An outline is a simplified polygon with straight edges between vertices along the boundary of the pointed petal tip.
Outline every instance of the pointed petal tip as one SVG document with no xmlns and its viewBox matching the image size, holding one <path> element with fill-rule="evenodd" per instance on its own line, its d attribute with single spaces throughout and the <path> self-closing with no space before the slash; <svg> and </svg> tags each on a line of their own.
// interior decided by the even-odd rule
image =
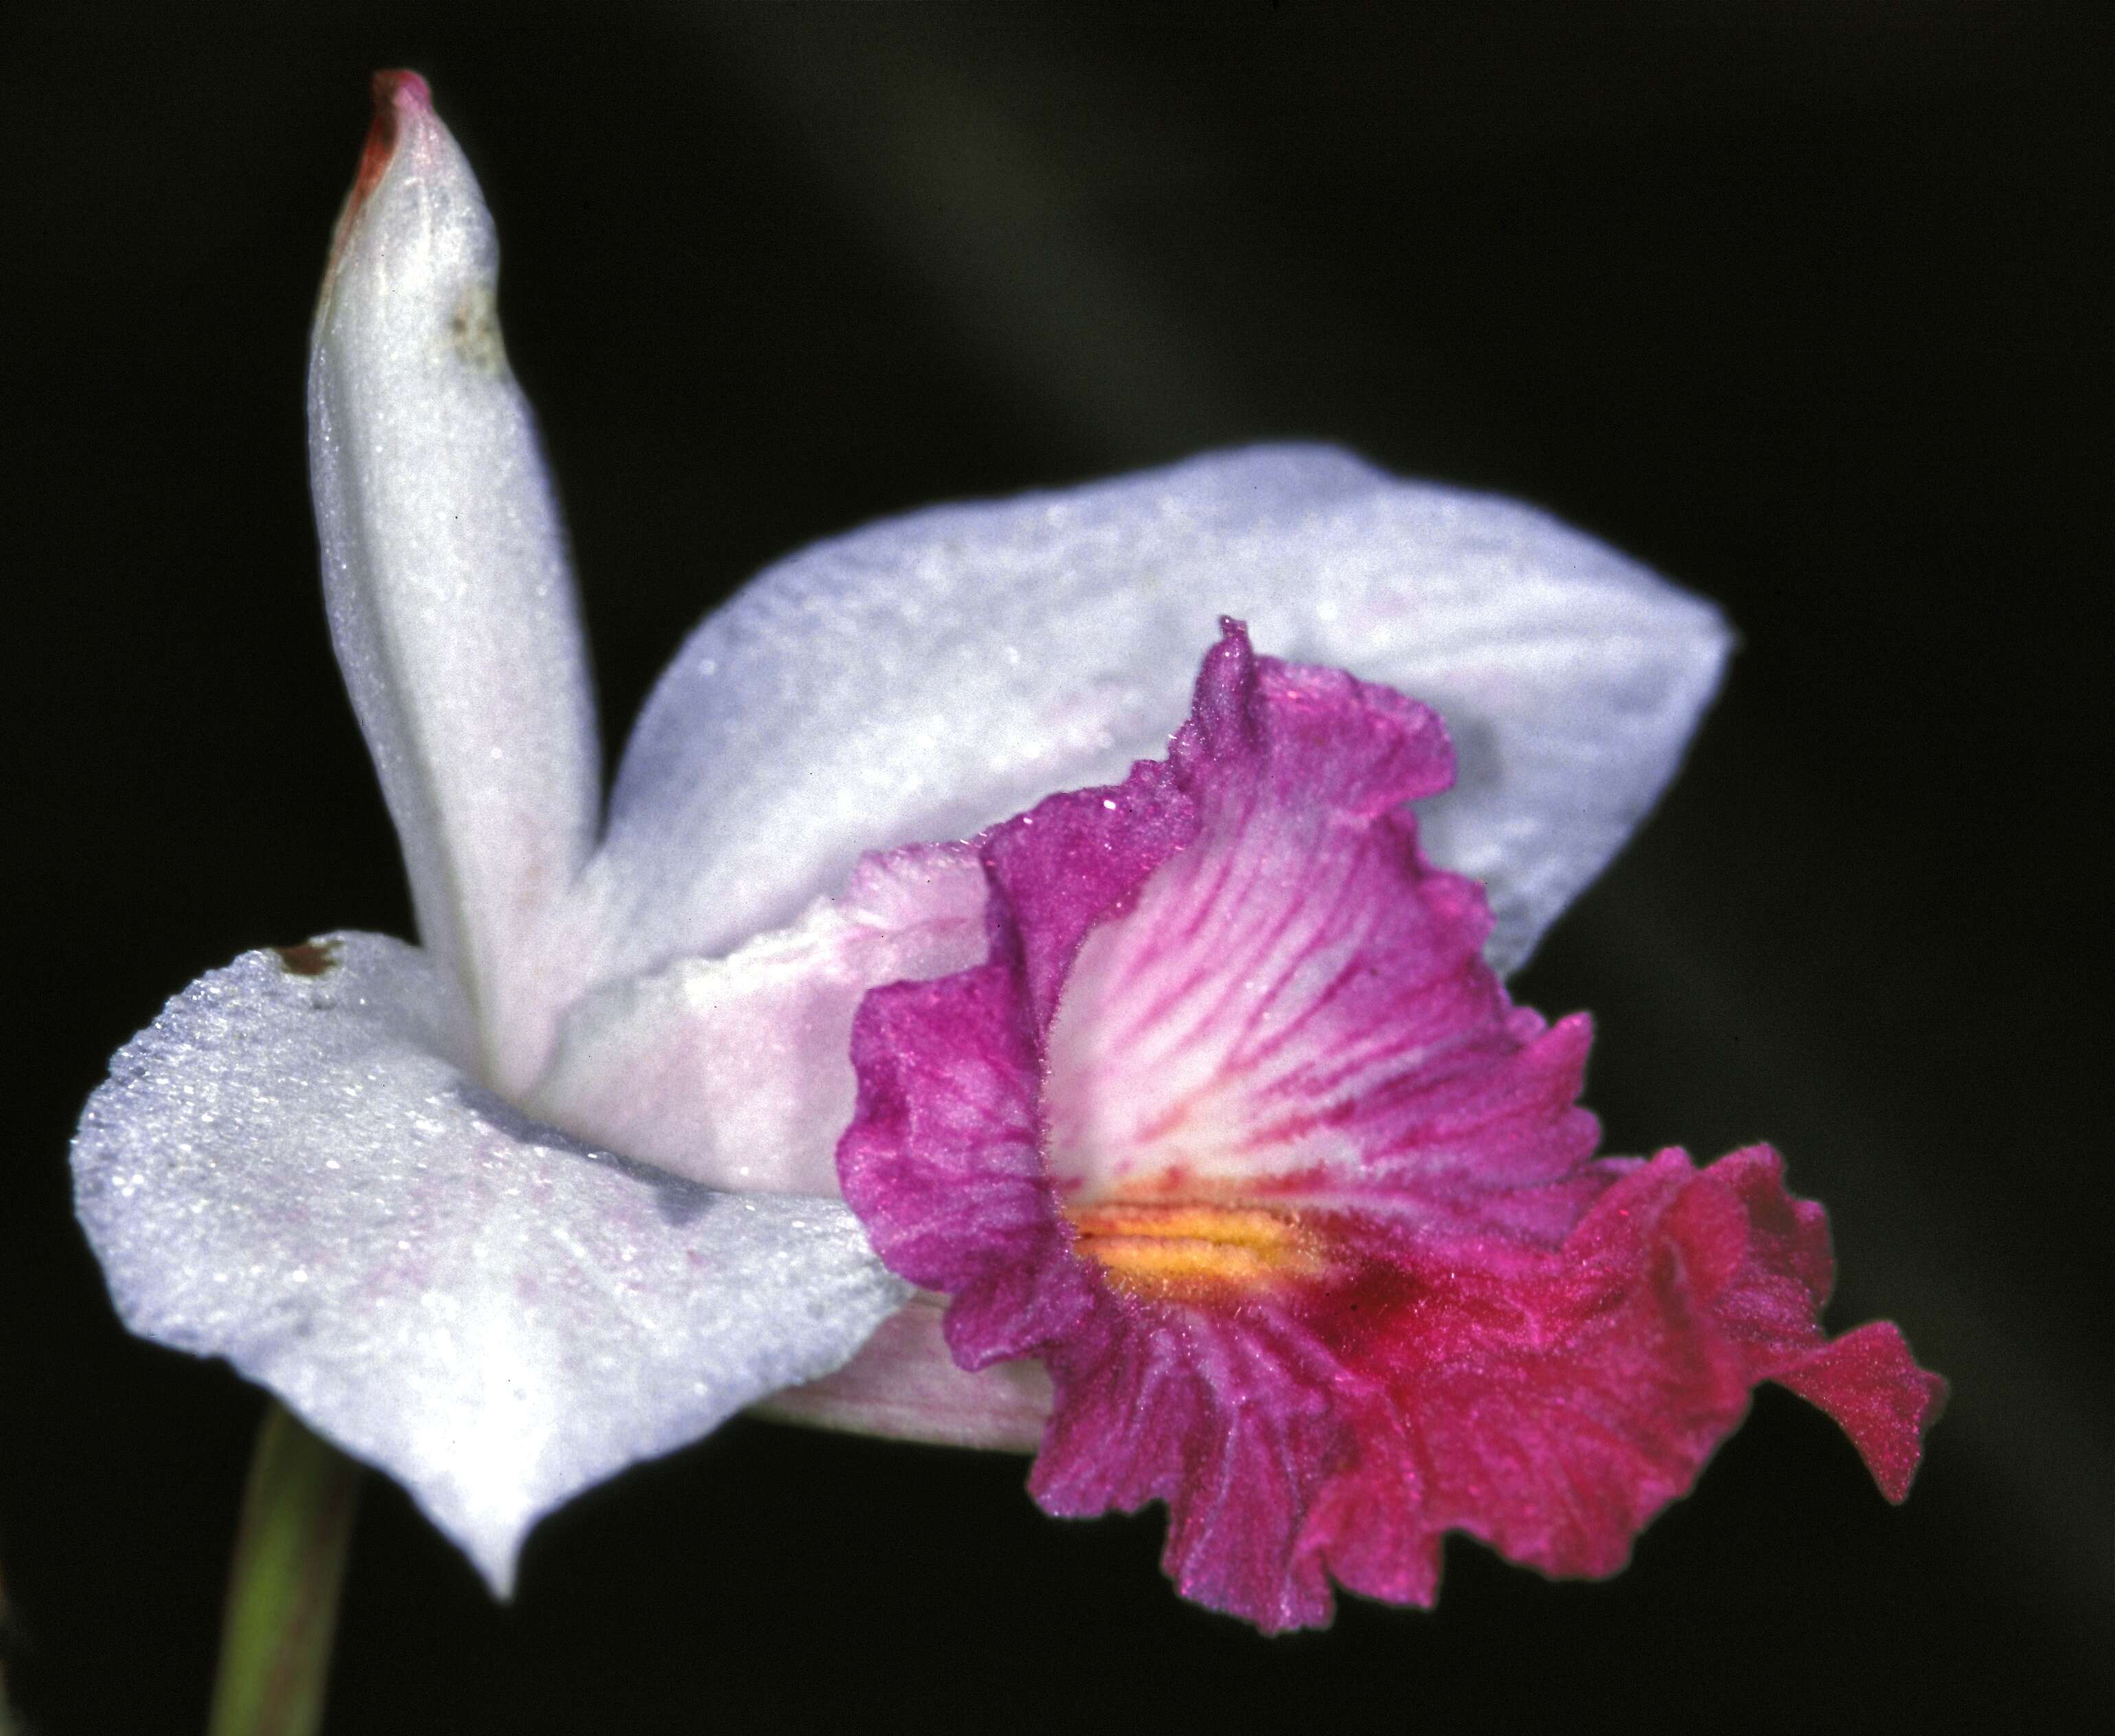
<svg viewBox="0 0 2115 1736">
<path fill-rule="evenodd" d="M 386 108 L 412 107 L 431 109 L 431 88 L 421 75 L 411 70 L 401 68 L 378 70 L 372 77 L 371 90 L 378 113 Z"/>
<path fill-rule="evenodd" d="M 374 112 L 352 186 L 337 226 L 330 258 L 333 268 L 343 254 L 353 223 L 394 160 L 406 124 L 434 118 L 430 87 L 421 75 L 406 69 L 389 69 L 375 71 L 370 84 Z"/>
<path fill-rule="evenodd" d="M 348 214 L 357 209 L 382 178 L 395 154 L 403 120 L 432 115 L 431 90 L 426 81 L 416 72 L 401 69 L 376 71 L 371 83 L 374 115 L 364 146 L 348 207 Z"/>
</svg>

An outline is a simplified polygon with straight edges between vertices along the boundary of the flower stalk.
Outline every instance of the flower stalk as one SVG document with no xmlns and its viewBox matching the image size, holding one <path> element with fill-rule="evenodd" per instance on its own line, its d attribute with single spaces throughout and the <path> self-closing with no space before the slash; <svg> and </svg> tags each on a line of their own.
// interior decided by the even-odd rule
<svg viewBox="0 0 2115 1736">
<path fill-rule="evenodd" d="M 245 1491 L 232 1564 L 209 1736 L 310 1736 L 320 1727 L 345 1565 L 357 1502 L 362 1467 L 305 1428 L 282 1405 L 273 1403 L 260 1427 Z"/>
</svg>

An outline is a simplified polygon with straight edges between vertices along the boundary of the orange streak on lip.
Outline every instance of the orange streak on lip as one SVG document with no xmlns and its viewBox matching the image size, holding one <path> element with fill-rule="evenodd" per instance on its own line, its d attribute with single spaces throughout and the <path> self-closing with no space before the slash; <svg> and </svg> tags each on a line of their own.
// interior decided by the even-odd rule
<svg viewBox="0 0 2115 1736">
<path fill-rule="evenodd" d="M 1098 1262 L 1112 1286 L 1129 1293 L 1158 1296 L 1248 1289 L 1281 1281 L 1319 1277 L 1330 1265 L 1318 1237 L 1290 1213 L 1254 1207 L 1195 1202 L 1150 1204 L 1117 1202 L 1074 1208 L 1068 1211 L 1078 1251 Z"/>
</svg>

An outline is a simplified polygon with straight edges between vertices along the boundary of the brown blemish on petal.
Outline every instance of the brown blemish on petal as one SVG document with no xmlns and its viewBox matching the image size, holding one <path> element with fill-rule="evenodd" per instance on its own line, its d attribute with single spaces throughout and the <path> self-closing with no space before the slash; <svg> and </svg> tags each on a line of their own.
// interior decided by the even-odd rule
<svg viewBox="0 0 2115 1736">
<path fill-rule="evenodd" d="M 464 286 L 451 317 L 452 339 L 457 353 L 466 364 L 479 371 L 496 376 L 503 374 L 507 366 L 505 351 L 497 315 L 495 296 L 489 284 L 475 283 Z"/>
<path fill-rule="evenodd" d="M 311 978 L 323 976 L 337 966 L 342 944 L 335 940 L 304 942 L 296 945 L 274 947 L 284 969 L 291 974 Z"/>
</svg>

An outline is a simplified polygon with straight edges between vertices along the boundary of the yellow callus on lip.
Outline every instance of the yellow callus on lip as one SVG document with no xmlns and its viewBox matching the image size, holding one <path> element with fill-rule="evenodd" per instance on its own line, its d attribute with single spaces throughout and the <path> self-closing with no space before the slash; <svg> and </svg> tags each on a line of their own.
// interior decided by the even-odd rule
<svg viewBox="0 0 2115 1736">
<path fill-rule="evenodd" d="M 1099 1263 L 1113 1287 L 1130 1293 L 1161 1297 L 1177 1292 L 1252 1288 L 1276 1281 L 1318 1276 L 1328 1265 L 1318 1238 L 1291 1213 L 1247 1206 L 1191 1201 L 1146 1204 L 1119 1201 L 1074 1207 L 1067 1210 L 1077 1251 Z"/>
</svg>

